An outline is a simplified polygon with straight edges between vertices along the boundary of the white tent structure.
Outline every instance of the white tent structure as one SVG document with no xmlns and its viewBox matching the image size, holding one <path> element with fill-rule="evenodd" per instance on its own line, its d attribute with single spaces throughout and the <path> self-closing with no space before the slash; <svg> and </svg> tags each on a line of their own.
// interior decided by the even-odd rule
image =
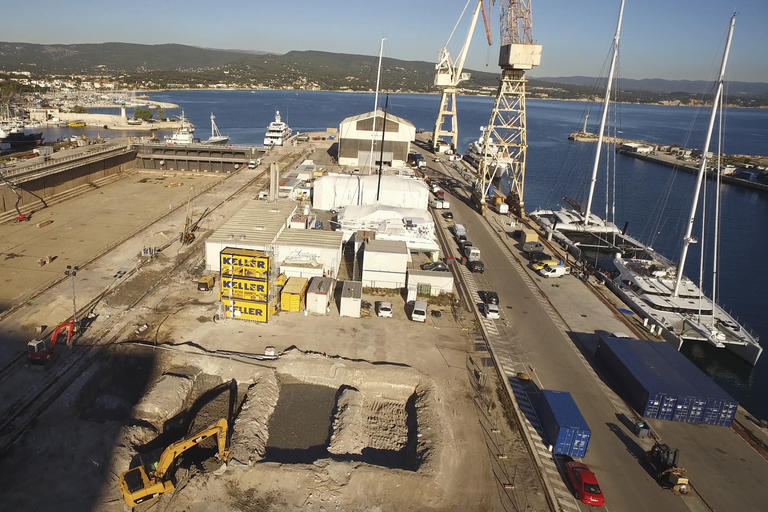
<svg viewBox="0 0 768 512">
<path fill-rule="evenodd" d="M 381 189 L 377 203 L 377 193 L 379 185 L 379 175 L 347 175 L 331 174 L 319 178 L 314 182 L 313 201 L 313 209 L 320 210 L 338 209 L 352 205 L 385 205 L 403 208 L 413 208 L 426 210 L 429 199 L 429 191 L 425 183 L 421 180 L 404 176 L 390 175 L 381 175 Z"/>
<path fill-rule="evenodd" d="M 375 240 L 389 240 L 404 241 L 410 252 L 420 252 L 439 253 L 440 249 L 435 237 L 435 227 L 433 219 L 426 209 L 414 208 L 401 208 L 382 205 L 369 205 L 359 206 L 353 205 L 344 207 L 338 214 L 338 230 L 343 231 L 343 240 L 348 241 L 354 233 L 361 230 L 375 232 Z"/>
</svg>

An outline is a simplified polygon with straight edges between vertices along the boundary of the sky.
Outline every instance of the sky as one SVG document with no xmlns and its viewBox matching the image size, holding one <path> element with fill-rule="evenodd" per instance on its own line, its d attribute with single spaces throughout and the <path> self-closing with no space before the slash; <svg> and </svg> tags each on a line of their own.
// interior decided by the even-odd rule
<svg viewBox="0 0 768 512">
<path fill-rule="evenodd" d="M 113 41 L 148 44 L 177 43 L 205 47 L 282 53 L 292 50 L 310 50 L 377 55 L 381 38 L 385 36 L 384 57 L 435 62 L 467 0 L 324 0 L 293 0 L 280 2 L 260 0 L 199 1 L 138 0 L 122 1 L 0 0 L 0 41 L 40 43 L 93 43 Z M 768 0 L 627 0 L 622 31 L 619 71 L 622 78 L 648 78 L 712 80 L 717 72 L 731 13 L 738 12 L 728 74 L 730 80 L 768 82 Z M 606 74 L 605 68 L 621 0 L 532 0 L 534 41 L 543 46 L 542 64 L 529 75 L 534 77 Z M 497 73 L 499 32 L 499 1 L 491 12 L 492 46 L 488 46 L 481 18 L 477 24 L 466 64 L 467 69 Z M 455 56 L 466 38 L 468 11 L 447 48 Z M 470 0 L 470 12 L 477 0 Z"/>
</svg>

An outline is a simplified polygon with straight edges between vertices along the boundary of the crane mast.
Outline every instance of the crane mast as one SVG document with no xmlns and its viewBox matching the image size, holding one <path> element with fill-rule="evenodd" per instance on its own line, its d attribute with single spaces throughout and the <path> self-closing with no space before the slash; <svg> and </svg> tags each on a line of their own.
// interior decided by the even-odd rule
<svg viewBox="0 0 768 512">
<path fill-rule="evenodd" d="M 441 50 L 436 68 L 434 85 L 441 89 L 442 93 L 432 139 L 433 150 L 437 150 L 442 137 L 449 139 L 454 150 L 458 148 L 458 126 L 456 100 L 459 83 L 470 79 L 470 73 L 464 73 L 463 69 L 467 54 L 479 15 L 482 12 L 486 30 L 486 35 L 490 46 L 491 42 L 490 30 L 483 0 L 477 0 L 472 16 L 466 38 L 455 63 L 453 62 L 447 49 L 448 42 Z M 472 0 L 468 0 L 457 22 L 457 26 Z M 450 128 L 443 128 L 446 122 L 450 117 Z"/>
<path fill-rule="evenodd" d="M 501 0 L 500 5 L 501 17 L 501 44 L 499 56 L 499 65 L 501 69 L 501 76 L 489 122 L 485 132 L 482 157 L 480 164 L 477 187 L 475 191 L 481 212 L 485 212 L 485 200 L 493 180 L 499 172 L 507 171 L 511 182 L 509 203 L 518 215 L 524 215 L 524 188 L 527 147 L 526 94 L 526 80 L 525 72 L 540 64 L 542 47 L 533 43 L 531 7 L 530 0 Z M 496 146 L 495 152 L 490 149 L 491 143 Z"/>
</svg>

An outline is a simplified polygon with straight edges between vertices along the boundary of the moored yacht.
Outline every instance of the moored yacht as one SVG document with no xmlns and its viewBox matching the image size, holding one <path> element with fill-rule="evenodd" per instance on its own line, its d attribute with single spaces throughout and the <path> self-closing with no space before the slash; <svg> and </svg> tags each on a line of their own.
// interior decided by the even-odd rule
<svg viewBox="0 0 768 512">
<path fill-rule="evenodd" d="M 194 135 L 194 127 L 190 121 L 185 118 L 183 110 L 182 109 L 179 128 L 175 130 L 171 136 L 166 136 L 165 139 L 168 144 L 191 144 L 195 142 Z"/>
<path fill-rule="evenodd" d="M 615 273 L 607 281 L 608 286 L 635 311 L 661 328 L 661 333 L 666 340 L 675 343 L 679 349 L 684 340 L 705 341 L 718 348 L 726 348 L 754 366 L 763 352 L 758 339 L 745 328 L 716 302 L 717 280 L 717 256 L 719 252 L 719 200 L 716 200 L 714 217 L 712 298 L 707 297 L 699 286 L 683 274 L 689 245 L 696 242 L 692 234 L 705 172 L 707 168 L 708 152 L 715 121 L 723 99 L 724 77 L 735 21 L 735 14 L 731 20 L 701 160 L 687 225 L 687 232 L 683 235 L 681 254 L 676 265 L 651 249 L 640 245 L 623 256 L 618 254 L 614 260 Z M 716 197 L 720 194 L 720 172 L 717 172 Z"/>
<path fill-rule="evenodd" d="M 275 111 L 275 120 L 268 125 L 264 140 L 264 146 L 282 146 L 286 139 L 290 137 L 292 132 L 291 128 L 286 123 L 282 121 L 279 111 Z"/>
</svg>

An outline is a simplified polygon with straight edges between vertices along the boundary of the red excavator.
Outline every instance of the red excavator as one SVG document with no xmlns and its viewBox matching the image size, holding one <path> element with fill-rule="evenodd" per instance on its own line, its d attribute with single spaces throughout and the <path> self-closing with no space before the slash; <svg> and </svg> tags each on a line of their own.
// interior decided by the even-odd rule
<svg viewBox="0 0 768 512">
<path fill-rule="evenodd" d="M 47 343 L 45 338 L 39 339 L 34 339 L 28 342 L 28 347 L 27 356 L 29 361 L 35 363 L 45 363 L 54 357 L 54 349 L 60 337 L 64 338 L 64 343 L 69 343 L 73 338 L 77 330 L 76 325 L 72 318 L 55 327 Z"/>
</svg>

